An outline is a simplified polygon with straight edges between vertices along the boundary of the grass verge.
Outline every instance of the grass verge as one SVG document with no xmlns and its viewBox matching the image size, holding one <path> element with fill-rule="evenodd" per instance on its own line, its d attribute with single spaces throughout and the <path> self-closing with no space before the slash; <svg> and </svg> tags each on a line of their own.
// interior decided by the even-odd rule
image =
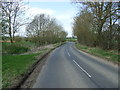
<svg viewBox="0 0 120 90">
<path fill-rule="evenodd" d="M 78 44 L 79 43 L 76 43 L 76 47 L 81 50 L 91 54 L 94 55 L 101 57 L 113 62 L 118 63 L 120 62 L 119 57 L 120 59 L 120 56 L 118 52 L 114 50 L 108 51 L 110 50 L 104 50 L 97 47 L 90 47 Z"/>
<path fill-rule="evenodd" d="M 2 80 L 3 78 L 2 83 L 2 88 L 6 88 L 11 86 L 11 85 L 15 83 L 15 81 L 24 75 L 24 74 L 33 63 L 35 63 L 36 59 L 36 56 L 40 55 L 48 51 L 50 49 L 44 49 L 42 50 L 38 53 L 34 54 L 22 55 L 17 55 L 11 56 L 13 55 L 8 55 L 2 56 L 2 77 L 3 75 Z"/>
<path fill-rule="evenodd" d="M 3 75 L 2 80 L 2 88 L 8 88 L 15 84 L 15 82 L 18 83 L 17 81 L 19 81 L 24 75 L 32 65 L 36 63 L 36 62 L 39 58 L 39 56 L 41 56 L 50 51 L 51 50 L 53 50 L 50 48 L 45 48 L 41 50 L 37 53 L 32 54 L 18 55 L 3 55 L 2 58 L 2 77 Z M 54 44 L 54 48 L 53 49 L 56 48 L 61 45 L 65 43 L 65 42 L 63 43 L 58 43 Z"/>
</svg>

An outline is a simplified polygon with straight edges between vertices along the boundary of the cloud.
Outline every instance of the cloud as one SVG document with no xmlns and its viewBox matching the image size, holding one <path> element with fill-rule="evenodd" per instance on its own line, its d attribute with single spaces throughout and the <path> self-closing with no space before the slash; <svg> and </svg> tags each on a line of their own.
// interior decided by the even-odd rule
<svg viewBox="0 0 120 90">
<path fill-rule="evenodd" d="M 56 19 L 60 21 L 61 22 L 63 27 L 64 27 L 65 31 L 67 31 L 69 37 L 72 36 L 72 23 L 75 21 L 73 19 L 76 13 L 75 12 L 71 12 L 70 10 L 68 11 L 66 11 L 57 15 L 56 13 Z"/>
<path fill-rule="evenodd" d="M 44 14 L 53 15 L 54 13 L 55 12 L 51 9 L 45 9 L 34 7 L 28 6 L 27 5 L 28 9 L 26 12 L 26 17 L 30 17 L 32 20 L 34 16 L 38 14 Z"/>
</svg>

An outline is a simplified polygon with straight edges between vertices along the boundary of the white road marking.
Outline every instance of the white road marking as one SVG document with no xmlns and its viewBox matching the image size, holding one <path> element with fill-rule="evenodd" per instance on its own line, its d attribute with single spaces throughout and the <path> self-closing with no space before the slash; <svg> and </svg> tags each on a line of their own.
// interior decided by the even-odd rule
<svg viewBox="0 0 120 90">
<path fill-rule="evenodd" d="M 69 51 L 68 54 L 70 57 Z"/>
<path fill-rule="evenodd" d="M 84 70 L 74 59 L 73 61 L 83 72 L 87 74 L 87 76 L 91 78 L 91 75 Z"/>
</svg>

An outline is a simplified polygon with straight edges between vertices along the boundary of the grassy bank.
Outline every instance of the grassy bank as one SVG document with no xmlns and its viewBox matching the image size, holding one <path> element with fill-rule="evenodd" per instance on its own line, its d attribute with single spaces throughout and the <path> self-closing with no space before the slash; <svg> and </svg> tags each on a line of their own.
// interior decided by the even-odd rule
<svg viewBox="0 0 120 90">
<path fill-rule="evenodd" d="M 42 50 L 38 53 L 34 54 L 22 55 L 17 55 L 11 56 L 13 55 L 8 55 L 2 56 L 2 74 L 3 78 L 2 76 L 3 81 L 2 82 L 2 86 L 3 88 L 11 86 L 14 82 L 15 84 L 15 81 L 19 79 L 20 77 L 24 75 L 24 74 L 28 69 L 36 60 L 36 59 L 35 57 L 44 53 L 48 51 L 48 49 L 44 49 Z"/>
<path fill-rule="evenodd" d="M 15 81 L 17 84 L 17 80 L 18 82 L 21 78 L 33 64 L 34 63 L 38 60 L 36 59 L 39 59 L 39 55 L 40 56 L 49 51 L 53 48 L 55 48 L 65 43 L 64 42 L 60 43 L 52 44 L 52 47 L 46 47 L 42 49 L 39 50 L 39 48 L 36 54 L 36 51 L 31 53 L 24 54 L 24 53 L 20 55 L 21 54 L 10 55 L 12 54 L 6 54 L 2 56 L 2 77 L 3 75 L 2 80 L 3 78 L 2 84 L 2 88 L 5 88 L 10 87 L 10 86 L 15 84 Z M 3 45 L 5 46 L 9 46 L 9 43 L 3 43 L 7 45 Z M 29 45 L 28 43 L 27 47 Z"/>
<path fill-rule="evenodd" d="M 76 47 L 81 50 L 91 54 L 94 55 L 104 58 L 113 62 L 118 62 L 116 63 L 120 62 L 120 60 L 117 58 L 120 58 L 120 56 L 117 51 L 113 50 L 109 51 L 110 50 L 104 50 L 97 47 L 90 47 L 78 44 L 79 43 L 76 43 Z"/>
</svg>

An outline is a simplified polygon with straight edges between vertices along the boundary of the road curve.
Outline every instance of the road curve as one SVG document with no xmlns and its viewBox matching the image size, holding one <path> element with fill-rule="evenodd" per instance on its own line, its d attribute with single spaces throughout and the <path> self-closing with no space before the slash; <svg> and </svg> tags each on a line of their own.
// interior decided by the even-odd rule
<svg viewBox="0 0 120 90">
<path fill-rule="evenodd" d="M 46 64 L 43 67 L 39 75 L 36 80 L 35 85 L 34 83 L 33 88 L 118 88 L 118 67 L 115 66 L 106 62 L 106 61 L 100 59 L 84 53 L 83 52 L 76 49 L 74 43 L 72 42 L 67 42 L 67 43 L 56 49 L 48 56 Z"/>
</svg>

